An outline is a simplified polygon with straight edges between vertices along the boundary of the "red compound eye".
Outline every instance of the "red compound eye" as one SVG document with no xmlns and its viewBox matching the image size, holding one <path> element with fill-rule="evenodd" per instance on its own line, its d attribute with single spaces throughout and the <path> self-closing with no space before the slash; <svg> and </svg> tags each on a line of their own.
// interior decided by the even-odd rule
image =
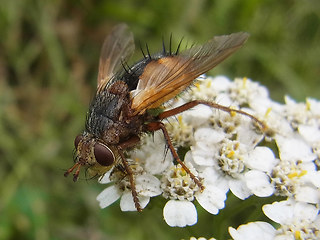
<svg viewBox="0 0 320 240">
<path fill-rule="evenodd" d="M 78 137 L 77 135 L 74 141 L 75 148 L 77 148 L 79 144 L 79 143 L 83 138 L 83 136 L 82 135 L 78 135 Z"/>
<path fill-rule="evenodd" d="M 107 146 L 100 143 L 96 143 L 94 146 L 94 153 L 96 160 L 100 165 L 105 166 L 109 166 L 113 164 L 115 159 L 113 153 Z"/>
</svg>

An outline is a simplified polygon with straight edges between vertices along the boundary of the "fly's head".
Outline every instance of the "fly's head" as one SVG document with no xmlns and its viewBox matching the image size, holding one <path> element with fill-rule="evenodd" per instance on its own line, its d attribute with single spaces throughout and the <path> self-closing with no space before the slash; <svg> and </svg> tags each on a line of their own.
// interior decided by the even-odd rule
<svg viewBox="0 0 320 240">
<path fill-rule="evenodd" d="M 116 157 L 114 153 L 116 149 L 114 150 L 112 146 L 108 146 L 102 141 L 91 136 L 85 133 L 76 137 L 74 142 L 75 148 L 75 164 L 71 168 L 66 171 L 64 175 L 67 176 L 74 171 L 73 178 L 74 181 L 77 181 L 80 171 L 80 169 L 82 166 L 88 169 L 89 175 L 93 177 L 96 176 L 101 176 L 113 167 L 116 161 Z"/>
</svg>

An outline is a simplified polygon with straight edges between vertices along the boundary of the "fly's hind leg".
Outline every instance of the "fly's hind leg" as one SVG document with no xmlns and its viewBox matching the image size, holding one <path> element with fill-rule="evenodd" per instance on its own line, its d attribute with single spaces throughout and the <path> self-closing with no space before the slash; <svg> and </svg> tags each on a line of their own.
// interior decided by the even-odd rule
<svg viewBox="0 0 320 240">
<path fill-rule="evenodd" d="M 211 102 L 202 100 L 195 100 L 184 104 L 180 106 L 167 111 L 165 111 L 158 115 L 158 119 L 161 120 L 185 111 L 196 106 L 201 104 L 230 113 L 230 114 L 234 113 L 238 113 L 240 114 L 248 117 L 257 124 L 262 131 L 266 131 L 267 127 L 264 123 L 254 116 L 244 111 L 240 110 L 233 109 L 228 107 Z"/>
</svg>

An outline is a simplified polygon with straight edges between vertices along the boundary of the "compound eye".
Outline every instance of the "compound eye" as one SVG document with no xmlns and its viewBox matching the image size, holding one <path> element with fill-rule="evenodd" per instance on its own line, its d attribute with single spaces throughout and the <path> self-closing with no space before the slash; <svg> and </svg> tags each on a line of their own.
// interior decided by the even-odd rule
<svg viewBox="0 0 320 240">
<path fill-rule="evenodd" d="M 114 160 L 114 155 L 112 151 L 106 146 L 100 143 L 96 143 L 94 146 L 94 152 L 95 158 L 98 163 L 103 166 L 109 166 L 113 164 L 115 159 Z"/>
<path fill-rule="evenodd" d="M 79 143 L 83 138 L 83 136 L 82 135 L 78 135 L 78 137 L 77 135 L 74 141 L 75 148 L 77 148 L 79 144 Z"/>
</svg>

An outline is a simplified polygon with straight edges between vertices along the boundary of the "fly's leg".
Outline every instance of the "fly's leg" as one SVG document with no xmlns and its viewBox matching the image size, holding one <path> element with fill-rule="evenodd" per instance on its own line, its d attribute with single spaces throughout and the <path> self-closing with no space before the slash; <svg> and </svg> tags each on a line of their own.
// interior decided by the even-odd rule
<svg viewBox="0 0 320 240">
<path fill-rule="evenodd" d="M 240 110 L 233 109 L 228 107 L 211 102 L 202 100 L 195 100 L 184 104 L 180 106 L 164 112 L 160 113 L 157 117 L 158 120 L 162 120 L 164 119 L 185 111 L 191 108 L 201 104 L 227 112 L 231 114 L 235 112 L 248 117 L 257 124 L 262 131 L 266 131 L 267 127 L 264 123 L 254 116 L 244 111 Z M 168 145 L 171 152 L 174 158 L 183 168 L 189 175 L 202 191 L 204 187 L 201 183 L 198 178 L 194 176 L 186 165 L 181 160 L 178 155 L 172 143 L 169 135 L 166 129 L 164 124 L 161 122 L 152 122 L 147 125 L 147 130 L 151 131 L 155 131 L 161 129 L 163 133 Z"/>
<path fill-rule="evenodd" d="M 228 107 L 211 102 L 202 100 L 195 100 L 184 104 L 180 106 L 167 111 L 162 112 L 158 115 L 158 119 L 161 120 L 185 111 L 191 108 L 201 104 L 227 112 L 231 114 L 234 113 L 238 113 L 240 114 L 248 117 L 258 124 L 261 130 L 264 131 L 268 128 L 267 127 L 264 123 L 254 116 L 244 111 L 240 110 L 233 109 Z"/>
<path fill-rule="evenodd" d="M 156 131 L 161 129 L 164 135 L 166 141 L 173 157 L 174 157 L 175 161 L 177 161 L 182 167 L 189 175 L 196 184 L 197 184 L 201 191 L 205 190 L 204 189 L 204 187 L 198 178 L 192 174 L 190 170 L 179 157 L 173 145 L 167 130 L 166 131 L 165 125 L 161 122 L 152 122 L 148 124 L 147 123 L 147 127 L 148 131 Z"/>
<path fill-rule="evenodd" d="M 128 175 L 131 189 L 133 200 L 137 211 L 141 212 L 142 210 L 138 197 L 138 195 L 136 189 L 134 175 L 132 170 L 127 161 L 125 156 L 122 150 L 133 146 L 137 144 L 140 140 L 138 136 L 133 136 L 133 137 L 122 143 L 117 146 L 118 152 L 121 158 L 123 166 L 124 166 L 125 170 Z"/>
</svg>

